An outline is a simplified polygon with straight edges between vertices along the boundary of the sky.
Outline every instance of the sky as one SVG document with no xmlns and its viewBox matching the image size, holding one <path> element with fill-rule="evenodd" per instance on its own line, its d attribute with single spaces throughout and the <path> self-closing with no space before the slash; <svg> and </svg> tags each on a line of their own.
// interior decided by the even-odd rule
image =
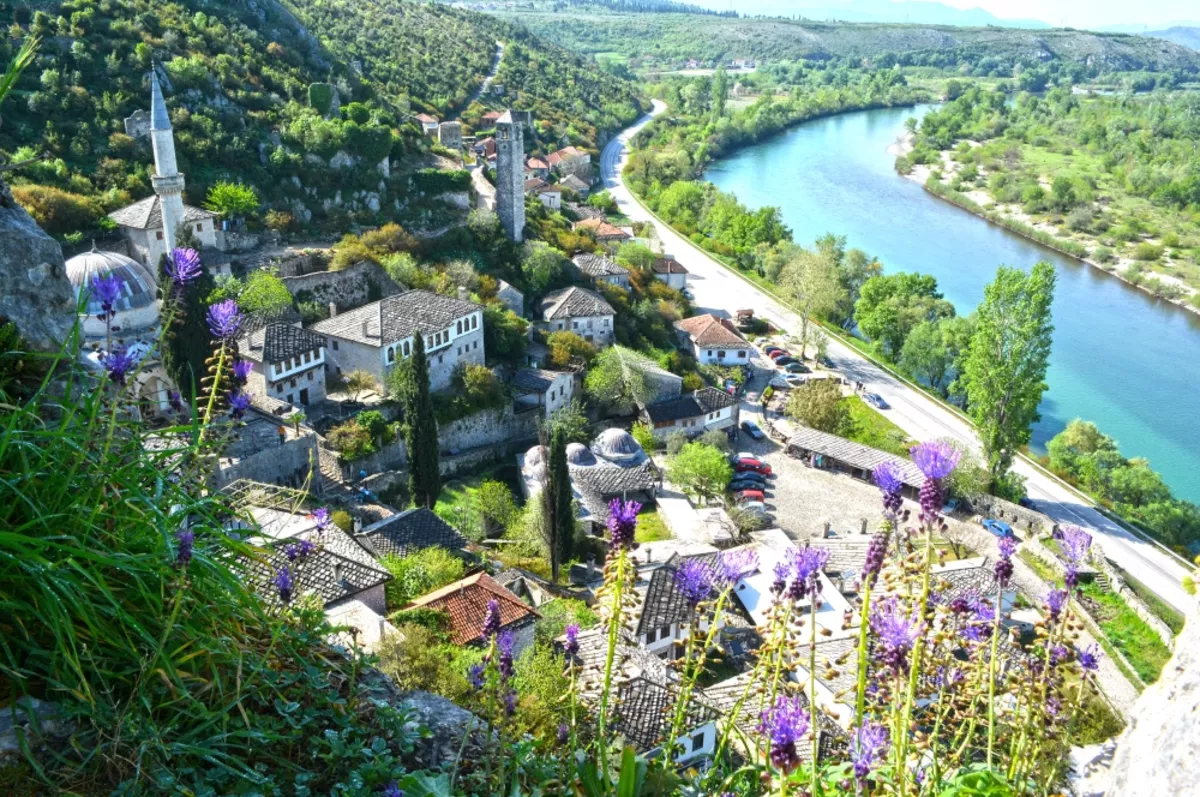
<svg viewBox="0 0 1200 797">
<path fill-rule="evenodd" d="M 1200 4 L 1195 0 L 1145 0 L 1139 3 L 1131 3 L 1126 0 L 939 0 L 944 3 L 958 8 L 980 7 L 1001 18 L 1023 18 L 1038 19 L 1050 24 L 1084 28 L 1094 28 L 1111 25 L 1143 24 L 1154 30 L 1170 22 L 1200 19 Z"/>
</svg>

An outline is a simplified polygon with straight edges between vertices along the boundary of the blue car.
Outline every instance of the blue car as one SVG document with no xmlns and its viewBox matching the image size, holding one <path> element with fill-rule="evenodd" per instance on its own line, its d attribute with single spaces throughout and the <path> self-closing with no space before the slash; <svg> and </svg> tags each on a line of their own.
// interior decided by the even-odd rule
<svg viewBox="0 0 1200 797">
<path fill-rule="evenodd" d="M 883 410 L 889 408 L 889 406 L 881 396 L 875 393 L 864 393 L 862 397 L 865 402 L 877 409 Z"/>
<path fill-rule="evenodd" d="M 757 424 L 751 421 L 743 421 L 740 425 L 742 430 L 754 440 L 762 440 L 765 436 Z"/>
<path fill-rule="evenodd" d="M 1008 538 L 1017 538 L 1009 524 L 999 520 L 989 518 L 981 521 L 981 525 L 989 532 L 999 538 L 1010 537 Z"/>
</svg>

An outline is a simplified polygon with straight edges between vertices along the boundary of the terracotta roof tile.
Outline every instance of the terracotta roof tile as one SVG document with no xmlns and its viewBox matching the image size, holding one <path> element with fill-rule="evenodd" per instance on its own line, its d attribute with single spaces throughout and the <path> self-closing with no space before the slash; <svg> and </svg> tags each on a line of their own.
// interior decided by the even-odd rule
<svg viewBox="0 0 1200 797">
<path fill-rule="evenodd" d="M 449 617 L 451 642 L 456 645 L 465 645 L 479 640 L 489 601 L 495 599 L 499 605 L 502 628 L 518 625 L 539 617 L 539 613 L 525 604 L 516 596 L 485 573 L 480 572 L 444 587 L 415 600 L 407 608 L 423 607 L 445 611 Z"/>
<path fill-rule="evenodd" d="M 738 333 L 729 326 L 728 322 L 711 314 L 703 314 L 676 322 L 675 327 L 688 335 L 697 346 L 727 349 L 747 349 L 751 348 L 750 344 Z"/>
</svg>

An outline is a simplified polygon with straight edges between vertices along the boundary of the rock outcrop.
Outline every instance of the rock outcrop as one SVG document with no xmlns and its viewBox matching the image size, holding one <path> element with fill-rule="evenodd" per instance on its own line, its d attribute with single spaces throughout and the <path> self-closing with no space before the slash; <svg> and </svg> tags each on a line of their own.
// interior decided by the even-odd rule
<svg viewBox="0 0 1200 797">
<path fill-rule="evenodd" d="M 61 245 L 39 228 L 27 212 L 14 201 L 6 185 L 0 180 L 0 287 L 0 318 L 12 321 L 31 348 L 40 351 L 57 351 L 68 336 L 73 326 L 76 297 L 66 274 Z"/>
</svg>

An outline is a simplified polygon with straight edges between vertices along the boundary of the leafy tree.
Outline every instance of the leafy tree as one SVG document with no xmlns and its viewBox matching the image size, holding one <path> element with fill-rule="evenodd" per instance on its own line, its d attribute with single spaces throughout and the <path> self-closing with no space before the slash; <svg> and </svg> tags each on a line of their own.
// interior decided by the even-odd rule
<svg viewBox="0 0 1200 797">
<path fill-rule="evenodd" d="M 399 397 L 404 410 L 405 436 L 409 474 L 409 491 L 414 505 L 432 508 L 440 494 L 441 482 L 439 459 L 438 430 L 429 390 L 429 375 L 423 335 L 417 333 L 414 337 L 413 352 L 396 370 L 403 373 L 402 389 Z"/>
<path fill-rule="evenodd" d="M 549 363 L 552 367 L 560 369 L 566 368 L 571 362 L 573 358 L 579 358 L 585 366 L 590 365 L 596 354 L 596 348 L 574 332 L 567 330 L 560 330 L 550 334 L 547 339 L 547 344 L 550 351 L 549 358 Z"/>
<path fill-rule="evenodd" d="M 556 410 L 547 421 L 547 434 L 552 436 L 556 433 L 561 433 L 569 444 L 573 442 L 586 444 L 591 440 L 590 423 L 579 400 L 573 398 L 570 403 Z"/>
<path fill-rule="evenodd" d="M 395 611 L 402 608 L 413 600 L 462 578 L 465 571 L 464 561 L 444 548 L 433 546 L 410 553 L 403 557 L 385 555 L 379 562 L 395 577 L 385 586 L 389 611 Z"/>
<path fill-rule="evenodd" d="M 721 450 L 699 442 L 693 442 L 684 446 L 667 464 L 667 478 L 684 492 L 704 503 L 721 495 L 732 478 L 733 469 L 725 455 Z"/>
<path fill-rule="evenodd" d="M 621 414 L 631 412 L 637 407 L 649 403 L 653 395 L 652 382 L 647 376 L 651 370 L 657 370 L 657 365 L 644 355 L 621 346 L 612 346 L 600 352 L 595 359 L 585 379 L 585 389 L 594 400 L 608 405 L 615 412 Z"/>
<path fill-rule="evenodd" d="M 300 425 L 307 419 L 305 413 L 301 411 L 294 411 L 285 418 L 287 422 L 293 425 L 295 431 L 298 437 Z"/>
<path fill-rule="evenodd" d="M 951 377 L 951 358 L 943 340 L 942 330 L 939 323 L 926 321 L 915 327 L 906 338 L 898 361 L 900 366 L 917 380 L 925 384 L 945 398 Z"/>
<path fill-rule="evenodd" d="M 659 447 L 660 443 L 658 439 L 649 425 L 640 421 L 633 424 L 631 428 L 631 435 L 644 451 L 650 452 L 655 450 Z"/>
<path fill-rule="evenodd" d="M 513 682 L 518 695 L 519 706 L 514 715 L 516 733 L 530 734 L 535 738 L 548 739 L 553 737 L 560 723 L 569 720 L 567 705 L 562 698 L 571 688 L 571 682 L 565 671 L 563 659 L 550 644 L 535 644 L 526 649 L 517 660 Z"/>
<path fill-rule="evenodd" d="M 219 214 L 226 219 L 253 214 L 261 204 L 253 188 L 238 182 L 219 181 L 209 188 L 204 205 L 206 209 Z"/>
<path fill-rule="evenodd" d="M 791 391 L 786 407 L 786 413 L 790 418 L 819 431 L 836 434 L 844 430 L 849 420 L 848 411 L 843 402 L 840 388 L 832 379 L 814 379 Z"/>
<path fill-rule="evenodd" d="M 540 241 L 530 241 L 523 247 L 521 259 L 521 270 L 527 288 L 532 294 L 541 295 L 562 281 L 568 261 L 561 252 Z"/>
<path fill-rule="evenodd" d="M 855 304 L 854 318 L 860 330 L 877 345 L 886 357 L 894 359 L 899 356 L 908 335 L 919 324 L 953 316 L 954 308 L 937 289 L 936 279 L 929 275 L 902 272 L 894 274 L 873 276 L 862 285 L 860 297 Z"/>
<path fill-rule="evenodd" d="M 499 303 L 489 303 L 484 306 L 483 314 L 484 328 L 484 343 L 488 357 L 515 364 L 522 362 L 528 343 L 526 332 L 528 328 L 528 322 Z"/>
<path fill-rule="evenodd" d="M 969 401 L 969 412 L 979 432 L 988 469 L 994 485 L 1008 472 L 1016 452 L 1030 440 L 1032 424 L 1040 418 L 1038 407 L 1046 387 L 1045 378 L 1054 327 L 1050 316 L 1057 273 L 1049 262 L 1041 261 L 1029 272 L 1001 266 L 995 280 L 985 288 L 984 299 L 978 309 L 978 323 L 965 361 L 963 377 Z"/>
<path fill-rule="evenodd" d="M 1101 432 L 1095 424 L 1076 418 L 1046 444 L 1050 469 L 1078 480 L 1089 490 L 1107 492 L 1111 471 L 1123 465 L 1124 461 L 1114 440 Z"/>
<path fill-rule="evenodd" d="M 712 120 L 715 124 L 724 114 L 729 90 L 729 82 L 728 75 L 723 67 L 719 67 L 714 75 L 712 87 Z"/>
<path fill-rule="evenodd" d="M 494 480 L 484 480 L 475 492 L 475 501 L 484 525 L 485 536 L 492 537 L 504 531 L 517 513 L 511 489 L 504 483 Z"/>
<path fill-rule="evenodd" d="M 357 402 L 360 394 L 365 391 L 376 389 L 377 383 L 374 375 L 367 371 L 362 369 L 356 369 L 347 374 L 345 381 L 346 390 L 350 392 L 352 402 Z"/>
<path fill-rule="evenodd" d="M 260 269 L 252 272 L 248 275 L 237 297 L 239 304 L 244 312 L 275 314 L 293 306 L 293 297 L 281 279 L 270 271 Z"/>
<path fill-rule="evenodd" d="M 798 250 L 794 257 L 784 266 L 781 281 L 801 319 L 800 339 L 805 346 L 809 340 L 810 325 L 817 320 L 826 317 L 834 311 L 847 292 L 842 285 L 836 263 L 830 257 L 807 250 Z"/>
<path fill-rule="evenodd" d="M 599 616 L 584 601 L 571 598 L 557 598 L 544 603 L 537 608 L 542 617 L 535 622 L 535 641 L 544 644 L 549 644 L 563 634 L 567 625 L 573 623 L 579 624 L 581 629 L 594 628 L 599 622 Z"/>
</svg>

